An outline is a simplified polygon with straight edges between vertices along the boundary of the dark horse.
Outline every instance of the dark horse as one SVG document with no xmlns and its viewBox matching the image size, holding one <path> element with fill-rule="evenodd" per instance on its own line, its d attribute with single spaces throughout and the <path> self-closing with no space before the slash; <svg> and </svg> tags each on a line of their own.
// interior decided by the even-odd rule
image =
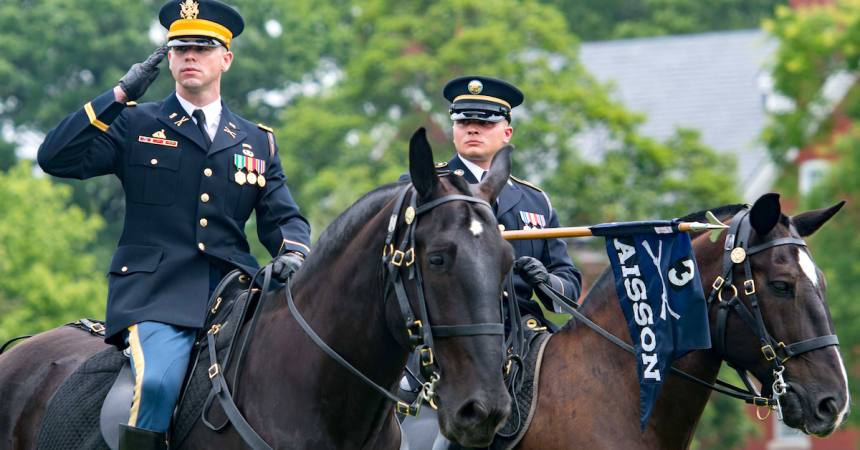
<svg viewBox="0 0 860 450">
<path fill-rule="evenodd" d="M 672 374 L 667 378 L 644 433 L 640 433 L 639 387 L 633 356 L 577 321 L 572 321 L 549 341 L 544 354 L 537 407 L 530 427 L 517 448 L 530 449 L 567 448 L 598 449 L 684 449 L 689 447 L 697 424 L 711 394 L 709 390 Z M 825 281 L 806 249 L 797 245 L 779 245 L 749 256 L 750 263 L 764 322 L 771 335 L 787 344 L 835 333 L 825 297 Z M 828 436 L 846 419 L 850 408 L 846 372 L 838 347 L 826 346 L 794 357 L 784 363 L 784 377 L 790 386 L 782 401 L 785 424 L 821 438 Z M 787 217 L 781 213 L 777 195 L 769 194 L 758 200 L 748 215 L 753 229 L 749 247 L 786 237 L 801 238 L 812 234 L 839 211 L 841 205 Z M 749 371 L 764 385 L 763 396 L 770 396 L 773 379 L 757 338 L 736 312 L 728 314 L 725 347 L 729 362 Z M 612 271 L 607 269 L 590 290 L 579 311 L 606 330 L 630 344 L 631 340 L 619 303 Z M 705 233 L 692 237 L 701 279 L 707 297 L 721 271 L 726 232 L 713 244 Z M 722 362 L 716 351 L 711 349 L 691 352 L 675 361 L 674 367 L 711 383 L 715 381 Z M 734 277 L 741 301 L 749 308 L 750 303 L 741 284 L 745 277 L 740 265 L 736 263 Z M 720 220 L 727 222 L 741 209 L 742 204 L 713 210 Z M 709 312 L 712 342 L 716 343 L 715 324 L 718 309 L 715 305 Z M 684 219 L 707 222 L 702 212 Z"/>
<path fill-rule="evenodd" d="M 397 449 L 401 437 L 392 404 L 322 351 L 300 327 L 289 310 L 283 289 L 268 296 L 242 371 L 242 385 L 235 402 L 251 425 L 272 448 L 311 449 Z M 385 300 L 380 284 L 381 258 L 396 196 L 408 183 L 398 183 L 381 187 L 365 195 L 327 228 L 290 286 L 297 309 L 323 340 L 371 380 L 394 393 L 409 354 L 406 327 L 396 299 Z M 433 325 L 501 324 L 501 284 L 514 263 L 511 247 L 502 239 L 490 208 L 473 202 L 451 201 L 436 207 L 417 218 L 415 263 L 420 267 L 429 317 Z M 468 445 L 487 445 L 508 414 L 510 400 L 503 383 L 504 350 L 501 336 L 479 335 L 436 339 L 433 351 L 442 376 L 436 389 L 440 426 L 446 435 Z M 47 404 L 62 380 L 91 355 L 105 348 L 102 341 L 76 329 L 63 327 L 37 335 L 0 355 L 0 448 L 34 448 L 37 431 Z M 509 177 L 511 148 L 499 152 L 484 183 L 471 187 L 459 177 L 438 177 L 423 130 L 418 131 L 410 144 L 410 170 L 419 206 L 448 195 L 473 196 L 492 204 Z M 181 448 L 243 448 L 243 441 L 232 426 L 223 433 L 213 433 L 199 421 L 181 444 Z M 405 286 L 412 309 L 418 308 L 415 280 L 405 280 Z M 403 211 L 400 211 L 395 242 L 403 240 Z"/>
</svg>

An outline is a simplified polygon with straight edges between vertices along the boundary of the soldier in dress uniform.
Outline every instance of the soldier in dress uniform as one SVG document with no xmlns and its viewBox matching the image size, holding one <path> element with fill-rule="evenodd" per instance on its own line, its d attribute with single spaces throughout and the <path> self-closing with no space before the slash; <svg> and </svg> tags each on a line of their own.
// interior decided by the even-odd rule
<svg viewBox="0 0 860 450">
<path fill-rule="evenodd" d="M 94 99 L 49 132 L 37 155 L 42 170 L 57 177 L 84 179 L 113 173 L 122 181 L 127 201 L 123 232 L 109 269 L 106 340 L 111 344 L 129 345 L 136 382 L 128 425 L 121 430 L 120 449 L 145 449 L 166 448 L 165 435 L 180 391 L 197 329 L 203 326 L 208 299 L 223 275 L 237 268 L 251 274 L 259 268 L 244 234 L 244 225 L 255 208 L 259 238 L 274 258 L 274 277 L 282 283 L 299 268 L 310 246 L 310 227 L 290 195 L 272 130 L 232 114 L 220 97 L 221 75 L 232 66 L 231 42 L 243 31 L 244 21 L 236 10 L 216 0 L 171 0 L 160 9 L 159 22 L 168 30 L 168 43 L 154 52 L 145 62 L 134 65 L 115 88 Z M 159 73 L 158 66 L 167 53 L 177 91 L 158 103 L 135 104 Z"/>
<path fill-rule="evenodd" d="M 449 81 L 443 89 L 443 96 L 452 103 L 449 112 L 453 125 L 454 142 L 457 153 L 449 162 L 437 164 L 437 170 L 464 177 L 470 184 L 478 183 L 490 167 L 493 157 L 512 137 L 512 109 L 523 102 L 525 96 L 518 88 L 504 81 L 484 76 L 465 76 Z M 543 319 L 543 315 L 533 296 L 534 292 L 547 310 L 560 312 L 559 308 L 533 288 L 541 283 L 549 283 L 555 290 L 576 301 L 581 293 L 581 274 L 574 266 L 568 254 L 566 245 L 560 238 L 511 241 L 516 256 L 514 284 L 522 315 L 531 314 Z M 498 223 L 508 230 L 560 227 L 558 217 L 547 194 L 532 184 L 511 176 L 494 206 Z M 544 325 L 555 331 L 559 327 L 544 319 Z M 401 176 L 401 181 L 408 179 L 409 174 Z"/>
</svg>

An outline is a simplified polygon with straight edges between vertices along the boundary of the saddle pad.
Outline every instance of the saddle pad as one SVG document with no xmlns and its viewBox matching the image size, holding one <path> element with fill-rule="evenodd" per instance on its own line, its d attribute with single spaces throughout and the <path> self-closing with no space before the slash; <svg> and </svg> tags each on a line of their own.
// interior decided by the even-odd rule
<svg viewBox="0 0 860 450">
<path fill-rule="evenodd" d="M 545 348 L 552 335 L 547 332 L 542 332 L 536 336 L 530 347 L 529 352 L 524 361 L 524 376 L 522 388 L 512 399 L 511 405 L 512 409 L 507 421 L 501 430 L 497 434 L 488 450 L 510 450 L 522 439 L 528 429 L 534 415 L 537 397 L 541 363 Z"/>
<path fill-rule="evenodd" d="M 110 450 L 102 437 L 100 426 L 100 413 L 103 402 L 123 365 L 128 360 L 116 347 L 110 346 L 95 355 L 85 362 L 66 378 L 50 400 L 39 429 L 36 448 L 40 450 Z"/>
</svg>

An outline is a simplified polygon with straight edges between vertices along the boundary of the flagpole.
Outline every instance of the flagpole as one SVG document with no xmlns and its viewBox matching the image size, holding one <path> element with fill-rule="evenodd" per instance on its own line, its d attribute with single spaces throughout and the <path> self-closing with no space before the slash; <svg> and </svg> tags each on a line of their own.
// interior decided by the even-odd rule
<svg viewBox="0 0 860 450">
<path fill-rule="evenodd" d="M 585 237 L 590 237 L 594 235 L 590 227 L 562 227 L 558 228 L 553 228 L 522 230 L 501 231 L 502 237 L 507 241 L 520 240 L 556 238 Z M 710 224 L 695 222 L 683 222 L 678 224 L 679 232 L 714 230 L 721 230 L 729 227 L 727 225 L 719 224 Z M 624 225 L 620 223 L 617 225 Z"/>
</svg>

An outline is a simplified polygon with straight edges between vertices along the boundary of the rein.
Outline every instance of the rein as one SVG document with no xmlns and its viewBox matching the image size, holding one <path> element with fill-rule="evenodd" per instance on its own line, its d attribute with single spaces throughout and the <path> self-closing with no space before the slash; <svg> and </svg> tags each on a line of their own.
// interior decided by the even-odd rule
<svg viewBox="0 0 860 450">
<path fill-rule="evenodd" d="M 745 208 L 736 214 L 732 220 L 724 248 L 723 271 L 713 284 L 713 290 L 708 299 L 708 310 L 718 298 L 719 308 L 716 327 L 717 336 L 715 349 L 720 357 L 738 373 L 746 388 L 740 388 L 717 378 L 716 383 L 728 389 L 719 387 L 674 368 L 670 368 L 670 372 L 696 384 L 757 406 L 776 410 L 778 419 L 783 420 L 779 398 L 785 394 L 789 385 L 784 381 L 783 374 L 785 368 L 782 364 L 794 356 L 831 345 L 838 345 L 838 338 L 834 335 L 822 336 L 787 345 L 774 339 L 768 332 L 765 326 L 758 301 L 755 295 L 756 291 L 748 256 L 776 246 L 787 245 L 807 246 L 801 238 L 779 238 L 751 248 L 748 247 L 751 228 L 748 218 L 749 209 Z M 761 350 L 773 373 L 774 380 L 771 398 L 763 397 L 751 381 L 747 371 L 729 362 L 725 347 L 725 332 L 728 313 L 731 309 L 736 310 L 743 320 L 756 334 L 762 345 Z M 608 340 L 630 353 L 635 354 L 634 348 L 588 319 L 576 309 L 580 306 L 546 285 L 537 286 L 545 295 L 557 299 L 556 303 L 566 312 Z M 744 263 L 745 280 L 743 286 L 753 308 L 754 314 L 739 300 L 737 288 L 733 284 L 733 266 Z M 723 301 L 720 294 L 726 286 L 731 287 L 734 295 L 730 301 Z M 776 347 L 783 347 L 786 357 L 781 359 L 775 352 Z M 765 420 L 767 415 L 763 418 L 757 413 L 761 420 Z"/>
<path fill-rule="evenodd" d="M 439 365 L 434 357 L 433 346 L 434 332 L 436 338 L 482 335 L 504 335 L 504 326 L 500 323 L 486 323 L 465 325 L 435 326 L 430 325 L 424 295 L 424 287 L 419 265 L 415 263 L 415 230 L 419 216 L 442 204 L 453 201 L 464 201 L 492 208 L 487 202 L 473 197 L 462 195 L 450 195 L 442 197 L 417 207 L 417 194 L 413 193 L 410 203 L 403 215 L 406 228 L 401 244 L 396 251 L 393 243 L 399 221 L 399 216 L 407 194 L 413 190 L 411 184 L 403 189 L 398 196 L 390 218 L 383 250 L 380 278 L 384 286 L 382 302 L 386 304 L 392 285 L 405 323 L 411 350 L 418 352 L 421 365 L 421 372 L 429 381 L 424 383 L 421 393 L 412 406 L 403 402 L 386 389 L 375 383 L 350 364 L 322 340 L 305 321 L 295 306 L 288 288 L 287 298 L 290 309 L 298 323 L 317 345 L 336 361 L 387 399 L 396 405 L 396 411 L 401 414 L 417 417 L 420 411 L 422 403 L 426 401 L 435 409 L 435 387 L 440 379 L 441 367 L 438 371 L 432 370 Z M 414 313 L 408 299 L 401 274 L 401 269 L 408 268 L 408 280 L 415 279 L 417 284 L 417 297 L 420 317 Z"/>
</svg>

